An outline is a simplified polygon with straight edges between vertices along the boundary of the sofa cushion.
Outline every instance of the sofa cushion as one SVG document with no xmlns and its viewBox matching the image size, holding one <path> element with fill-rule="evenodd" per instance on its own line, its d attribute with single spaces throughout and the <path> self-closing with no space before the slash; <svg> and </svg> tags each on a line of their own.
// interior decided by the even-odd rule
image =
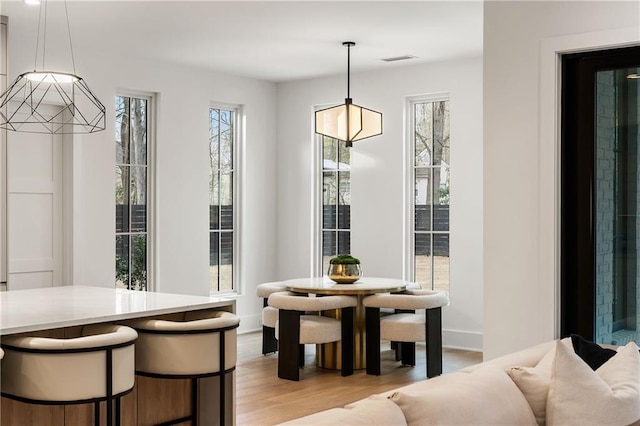
<svg viewBox="0 0 640 426">
<path fill-rule="evenodd" d="M 389 398 L 398 405 L 404 414 L 408 425 L 463 425 L 476 424 L 499 425 L 536 425 L 536 421 L 531 409 L 525 398 L 503 369 L 495 366 L 484 366 L 469 373 L 451 374 L 428 380 L 424 383 L 431 383 L 431 386 L 423 386 L 420 393 L 395 392 Z"/>
<path fill-rule="evenodd" d="M 547 402 L 547 422 L 548 426 L 573 424 L 588 425 L 630 425 L 640 419 L 640 357 L 637 346 L 632 342 L 610 359 L 594 372 L 583 360 L 570 349 L 561 344 L 556 344 L 556 353 Z"/>
<path fill-rule="evenodd" d="M 507 371 L 507 372 L 518 387 L 527 400 L 533 412 L 537 422 L 541 426 L 545 424 L 546 418 L 546 405 L 550 381 L 550 374 L 536 368 L 526 367 L 514 367 Z"/>
<path fill-rule="evenodd" d="M 326 425 L 387 425 L 391 426 L 402 425 L 406 425 L 404 414 L 396 404 L 386 398 L 375 395 L 348 405 L 343 408 L 336 408 L 320 412 L 284 423 L 283 425 L 294 426 L 309 425 L 313 426 Z"/>
<path fill-rule="evenodd" d="M 541 359 L 535 367 L 517 366 L 511 367 L 506 370 L 508 374 L 523 394 L 531 407 L 534 414 L 539 425 L 545 425 L 546 419 L 546 409 L 547 399 L 552 373 L 553 365 L 555 358 L 556 348 L 554 344 Z M 572 342 L 568 337 L 561 341 L 568 349 Z"/>
<path fill-rule="evenodd" d="M 471 372 L 486 365 L 494 365 L 506 369 L 512 366 L 528 366 L 532 367 L 537 365 L 537 364 L 554 345 L 554 341 L 549 341 L 515 352 L 496 358 L 490 360 L 486 360 L 482 363 L 472 365 L 464 368 L 459 371 L 464 372 Z"/>
</svg>

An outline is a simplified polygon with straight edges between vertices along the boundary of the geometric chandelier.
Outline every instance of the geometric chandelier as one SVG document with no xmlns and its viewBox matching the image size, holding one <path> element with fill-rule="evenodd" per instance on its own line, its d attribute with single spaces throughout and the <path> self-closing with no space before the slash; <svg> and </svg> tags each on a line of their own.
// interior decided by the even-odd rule
<svg viewBox="0 0 640 426">
<path fill-rule="evenodd" d="M 342 42 L 343 46 L 346 46 L 348 50 L 347 65 L 347 97 L 344 104 L 316 111 L 315 116 L 315 132 L 326 136 L 346 142 L 345 147 L 352 147 L 352 142 L 382 134 L 382 113 L 353 104 L 350 95 L 350 48 L 356 45 L 354 42 Z"/>
<path fill-rule="evenodd" d="M 72 74 L 56 72 L 38 71 L 22 73 L 0 97 L 0 128 L 22 132 L 59 134 L 92 133 L 105 129 L 105 107 L 93 94 L 82 78 Z"/>
<path fill-rule="evenodd" d="M 38 51 L 42 13 L 44 7 L 44 28 L 41 70 L 36 70 L 23 73 L 0 96 L 0 128 L 20 132 L 60 134 L 91 133 L 106 129 L 106 110 L 103 104 L 96 98 L 82 78 L 76 75 L 66 1 L 64 2 L 73 73 L 48 71 L 43 71 L 45 59 L 47 7 L 45 0 L 41 6 L 36 47 L 36 66 L 38 61 Z"/>
</svg>

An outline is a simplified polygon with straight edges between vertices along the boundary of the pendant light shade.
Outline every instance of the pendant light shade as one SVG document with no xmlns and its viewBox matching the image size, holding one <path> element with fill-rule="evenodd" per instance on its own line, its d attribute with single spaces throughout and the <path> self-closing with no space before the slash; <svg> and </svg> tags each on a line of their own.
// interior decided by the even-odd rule
<svg viewBox="0 0 640 426">
<path fill-rule="evenodd" d="M 351 142 L 382 134 L 382 114 L 372 110 L 351 103 L 351 99 L 347 98 L 345 104 L 317 111 L 315 116 L 316 118 L 316 133 L 324 135 L 347 142 Z"/>
<path fill-rule="evenodd" d="M 350 86 L 350 48 L 356 44 L 352 42 L 344 42 L 343 45 L 348 47 L 347 80 L 347 97 L 344 104 L 316 111 L 315 116 L 315 132 L 319 134 L 323 135 L 346 142 L 346 147 L 352 147 L 352 142 L 382 134 L 382 113 L 353 104 L 349 94 Z"/>
<path fill-rule="evenodd" d="M 72 74 L 43 71 L 22 73 L 0 97 L 0 128 L 21 132 L 61 134 L 90 133 L 104 130 L 106 126 L 105 107 L 93 94 L 82 78 Z"/>
<path fill-rule="evenodd" d="M 64 4 L 69 34 L 69 44 L 74 73 L 37 70 L 21 73 L 0 96 L 0 128 L 20 132 L 60 134 L 91 133 L 106 129 L 106 108 L 91 91 L 83 79 L 75 74 L 75 70 L 67 10 L 65 0 Z M 40 15 L 42 19 L 44 7 L 44 26 L 40 18 L 38 25 L 38 38 L 36 46 L 36 65 L 38 56 L 38 47 L 40 40 L 40 27 L 43 27 L 42 69 L 44 69 L 45 55 L 47 1 L 41 3 Z"/>
</svg>

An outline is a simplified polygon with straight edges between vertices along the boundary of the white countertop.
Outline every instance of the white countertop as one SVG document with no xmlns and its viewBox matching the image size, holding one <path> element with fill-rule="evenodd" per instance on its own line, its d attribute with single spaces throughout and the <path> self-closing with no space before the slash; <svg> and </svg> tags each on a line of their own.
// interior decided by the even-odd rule
<svg viewBox="0 0 640 426">
<path fill-rule="evenodd" d="M 86 324 L 120 320 L 210 308 L 229 306 L 235 311 L 235 300 L 231 298 L 198 296 L 136 291 L 112 288 L 79 286 L 62 286 L 38 289 L 6 291 L 0 292 L 0 335 L 4 335 L 65 327 Z"/>
</svg>

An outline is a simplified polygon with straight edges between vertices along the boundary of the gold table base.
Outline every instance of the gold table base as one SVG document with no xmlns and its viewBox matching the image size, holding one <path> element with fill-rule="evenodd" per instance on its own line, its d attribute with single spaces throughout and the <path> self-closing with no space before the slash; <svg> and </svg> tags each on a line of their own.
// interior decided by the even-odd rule
<svg viewBox="0 0 640 426">
<path fill-rule="evenodd" d="M 361 304 L 365 295 L 357 295 L 358 300 L 355 309 L 354 334 L 354 369 L 362 369 L 366 368 L 366 350 L 365 317 L 365 307 Z M 341 342 L 334 342 L 316 345 L 316 366 L 323 368 L 341 370 Z M 340 310 L 323 311 L 323 315 L 340 319 Z"/>
</svg>

